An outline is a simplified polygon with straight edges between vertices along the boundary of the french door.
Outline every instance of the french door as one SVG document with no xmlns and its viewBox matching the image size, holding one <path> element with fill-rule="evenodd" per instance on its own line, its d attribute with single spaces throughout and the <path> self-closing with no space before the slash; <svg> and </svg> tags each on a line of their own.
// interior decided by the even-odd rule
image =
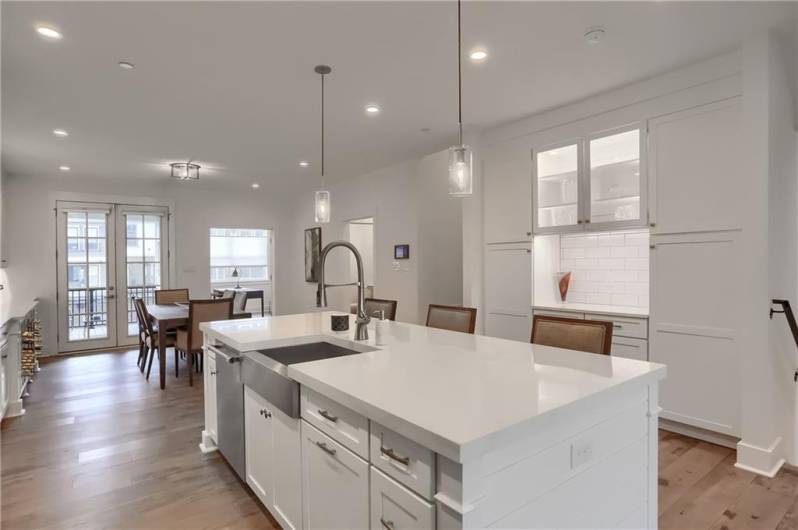
<svg viewBox="0 0 798 530">
<path fill-rule="evenodd" d="M 137 343 L 137 327 L 133 299 L 139 296 L 149 303 L 153 302 L 155 290 L 168 284 L 168 210 L 164 207 L 82 202 L 59 202 L 56 211 L 58 287 L 58 335 L 59 351 L 63 352 L 123 346 Z"/>
</svg>

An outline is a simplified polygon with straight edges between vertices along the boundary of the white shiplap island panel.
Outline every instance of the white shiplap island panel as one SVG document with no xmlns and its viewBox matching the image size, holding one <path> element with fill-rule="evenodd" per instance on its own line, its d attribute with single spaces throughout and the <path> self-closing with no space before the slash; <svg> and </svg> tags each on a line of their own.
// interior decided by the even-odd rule
<svg viewBox="0 0 798 530">
<path fill-rule="evenodd" d="M 382 322 L 378 344 L 372 327 L 367 343 L 353 341 L 354 322 L 348 332 L 331 332 L 329 312 L 202 324 L 208 342 L 220 342 L 242 352 L 323 340 L 356 350 L 368 346 L 376 351 L 288 366 L 288 375 L 300 384 L 368 418 L 372 424 L 388 428 L 437 454 L 435 489 L 437 528 L 515 528 L 656 527 L 657 447 L 657 384 L 665 375 L 665 366 L 615 357 L 590 354 L 394 322 Z"/>
</svg>

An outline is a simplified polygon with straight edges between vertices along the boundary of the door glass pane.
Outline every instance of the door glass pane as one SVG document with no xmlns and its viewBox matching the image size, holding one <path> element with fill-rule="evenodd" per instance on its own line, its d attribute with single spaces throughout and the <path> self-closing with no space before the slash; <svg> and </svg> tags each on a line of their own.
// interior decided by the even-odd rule
<svg viewBox="0 0 798 530">
<path fill-rule="evenodd" d="M 128 317 L 127 327 L 129 336 L 135 336 L 138 332 L 135 309 L 132 303 L 132 298 L 142 298 L 147 303 L 154 303 L 154 291 L 161 288 L 161 227 L 162 217 L 155 215 L 128 213 L 126 217 L 126 249 Z"/>
<path fill-rule="evenodd" d="M 69 341 L 75 341 L 108 337 L 107 302 L 107 217 L 106 213 L 86 212 L 67 212 L 67 238 L 66 242 L 67 270 L 67 318 Z"/>
<path fill-rule="evenodd" d="M 630 131 L 591 140 L 589 145 L 590 153 L 590 217 L 592 223 L 631 220 L 640 219 L 640 131 L 636 129 Z"/>
<path fill-rule="evenodd" d="M 542 228 L 577 224 L 578 212 L 578 146 L 573 144 L 558 148 L 539 152 L 536 157 L 537 171 L 537 192 L 538 226 Z"/>
</svg>

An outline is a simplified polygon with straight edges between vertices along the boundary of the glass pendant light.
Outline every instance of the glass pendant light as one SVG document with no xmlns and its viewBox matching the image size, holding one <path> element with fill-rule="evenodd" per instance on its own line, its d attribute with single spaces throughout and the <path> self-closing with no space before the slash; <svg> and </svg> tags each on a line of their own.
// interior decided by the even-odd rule
<svg viewBox="0 0 798 530">
<path fill-rule="evenodd" d="M 321 189 L 315 192 L 314 203 L 315 223 L 330 223 L 330 211 L 331 207 L 330 200 L 330 192 L 325 190 L 324 173 L 325 165 L 324 154 L 324 76 L 331 73 L 331 67 L 324 65 L 319 65 L 314 68 L 315 72 L 321 76 Z"/>
<path fill-rule="evenodd" d="M 461 32 L 461 1 L 457 1 L 457 15 L 458 29 L 457 36 L 458 42 L 457 46 L 458 56 L 458 119 L 459 143 L 449 149 L 449 194 L 458 197 L 470 196 L 472 192 L 472 152 L 470 148 L 463 144 L 462 127 L 462 71 Z"/>
</svg>

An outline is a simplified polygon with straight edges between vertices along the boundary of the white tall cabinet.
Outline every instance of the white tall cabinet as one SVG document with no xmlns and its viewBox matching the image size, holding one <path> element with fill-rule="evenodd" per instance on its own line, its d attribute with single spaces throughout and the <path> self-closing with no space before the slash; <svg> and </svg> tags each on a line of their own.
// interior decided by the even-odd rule
<svg viewBox="0 0 798 530">
<path fill-rule="evenodd" d="M 663 418 L 733 436 L 740 436 L 739 399 L 741 386 L 739 369 L 741 314 L 739 301 L 744 298 L 739 265 L 742 248 L 740 244 L 743 171 L 740 97 L 654 118 L 649 125 L 651 196 L 651 342 L 650 359 L 668 365 L 668 376 L 661 386 L 660 400 Z"/>
</svg>

